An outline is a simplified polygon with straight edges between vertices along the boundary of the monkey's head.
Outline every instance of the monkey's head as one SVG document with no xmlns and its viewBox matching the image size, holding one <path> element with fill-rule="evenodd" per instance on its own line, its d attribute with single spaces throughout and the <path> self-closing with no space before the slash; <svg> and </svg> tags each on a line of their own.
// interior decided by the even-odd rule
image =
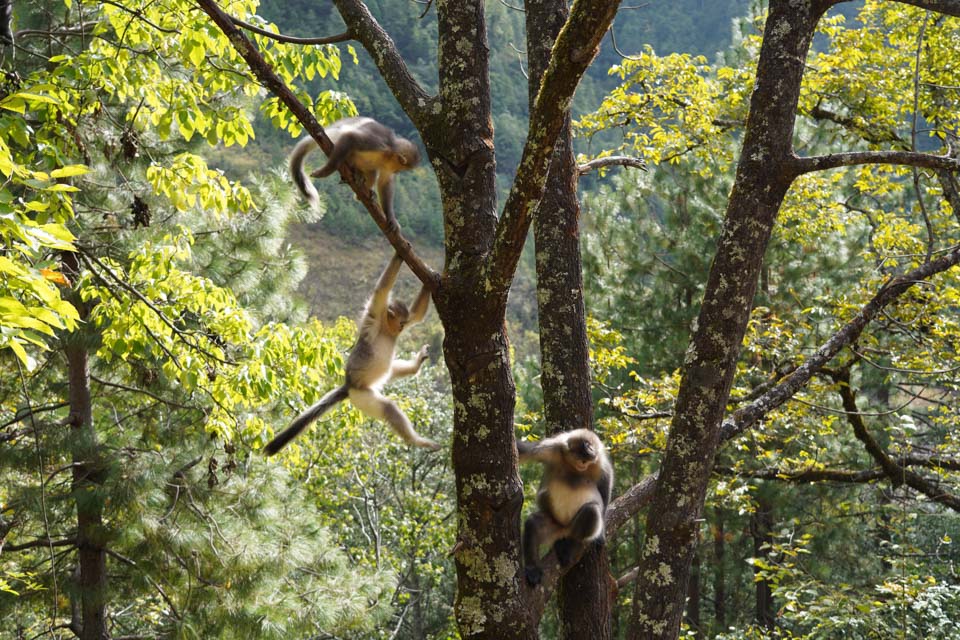
<svg viewBox="0 0 960 640">
<path fill-rule="evenodd" d="M 385 327 L 387 332 L 393 336 L 398 336 L 404 329 L 409 319 L 409 310 L 406 304 L 401 301 L 392 301 L 387 305 Z"/>
<path fill-rule="evenodd" d="M 597 436 L 591 431 L 584 429 L 580 429 L 570 433 L 566 441 L 566 448 L 564 452 L 564 461 L 577 471 L 582 473 L 587 471 L 599 462 L 602 446 Z"/>
<path fill-rule="evenodd" d="M 412 142 L 403 138 L 399 138 L 395 146 L 395 159 L 397 164 L 396 171 L 403 171 L 411 169 L 417 166 L 420 161 L 420 152 L 418 147 Z"/>
</svg>

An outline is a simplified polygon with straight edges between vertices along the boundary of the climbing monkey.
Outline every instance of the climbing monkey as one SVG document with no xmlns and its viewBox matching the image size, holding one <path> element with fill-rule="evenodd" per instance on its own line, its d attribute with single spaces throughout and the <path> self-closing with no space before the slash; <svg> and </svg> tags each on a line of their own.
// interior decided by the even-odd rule
<svg viewBox="0 0 960 640">
<path fill-rule="evenodd" d="M 372 189 L 376 186 L 380 204 L 392 229 L 397 226 L 393 205 L 394 177 L 396 173 L 414 168 L 420 161 L 419 149 L 413 142 L 397 135 L 392 129 L 370 118 L 364 117 L 351 117 L 336 121 L 326 128 L 327 135 L 335 146 L 325 165 L 312 173 L 312 177 L 326 177 L 337 171 L 343 162 L 363 175 L 367 188 Z M 289 169 L 295 184 L 313 207 L 318 207 L 320 197 L 303 168 L 304 158 L 319 146 L 311 136 L 301 140 L 295 147 L 289 159 Z"/>
<path fill-rule="evenodd" d="M 431 294 L 426 287 L 422 287 L 410 310 L 403 302 L 391 300 L 391 291 L 402 264 L 402 257 L 395 255 L 381 275 L 363 313 L 360 323 L 358 339 L 347 360 L 344 384 L 326 394 L 315 404 L 297 416 L 289 426 L 265 446 L 268 455 L 275 454 L 308 426 L 336 404 L 348 398 L 354 406 L 369 417 L 386 421 L 403 440 L 412 445 L 433 450 L 439 449 L 440 445 L 417 434 L 410 420 L 395 403 L 382 395 L 380 390 L 385 383 L 395 379 L 416 374 L 429 355 L 427 345 L 423 346 L 412 360 L 394 359 L 395 341 L 405 328 L 421 321 L 427 312 Z"/>
<path fill-rule="evenodd" d="M 535 443 L 517 440 L 517 446 L 520 463 L 535 461 L 544 464 L 545 470 L 536 498 L 539 510 L 528 517 L 523 531 L 523 550 L 526 580 L 532 585 L 541 583 L 543 572 L 540 562 L 540 547 L 553 544 L 560 566 L 568 566 L 586 543 L 593 541 L 600 545 L 604 544 L 604 515 L 609 502 L 613 483 L 613 468 L 602 443 L 595 433 L 587 429 L 578 429 L 558 434 Z"/>
</svg>

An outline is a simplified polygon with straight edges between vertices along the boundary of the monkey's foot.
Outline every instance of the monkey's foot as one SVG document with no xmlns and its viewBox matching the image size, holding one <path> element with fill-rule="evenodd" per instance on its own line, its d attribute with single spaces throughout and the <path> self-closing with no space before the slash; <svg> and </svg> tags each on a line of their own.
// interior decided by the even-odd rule
<svg viewBox="0 0 960 640">
<path fill-rule="evenodd" d="M 578 546 L 579 546 L 577 542 L 568 538 L 564 538 L 555 542 L 554 548 L 558 561 L 562 567 L 566 568 L 571 565 Z"/>
<path fill-rule="evenodd" d="M 431 451 L 437 451 L 442 449 L 442 445 L 431 440 L 425 438 L 421 438 L 418 442 L 414 443 L 419 447 L 427 449 Z"/>
<path fill-rule="evenodd" d="M 527 566 L 524 570 L 527 582 L 532 586 L 536 586 L 541 583 L 543 576 L 543 572 L 541 568 L 534 566 Z"/>
</svg>

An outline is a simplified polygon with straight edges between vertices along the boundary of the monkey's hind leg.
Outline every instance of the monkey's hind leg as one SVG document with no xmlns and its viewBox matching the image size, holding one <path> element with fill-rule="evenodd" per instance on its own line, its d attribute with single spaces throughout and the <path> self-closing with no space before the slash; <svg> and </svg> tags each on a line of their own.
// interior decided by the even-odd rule
<svg viewBox="0 0 960 640">
<path fill-rule="evenodd" d="M 579 509 L 571 523 L 567 535 L 554 543 L 554 549 L 561 566 L 566 567 L 573 563 L 574 558 L 580 554 L 586 541 L 595 539 L 599 545 L 603 545 L 603 526 L 601 508 L 595 503 L 591 502 L 584 505 Z"/>
<path fill-rule="evenodd" d="M 405 442 L 415 446 L 430 449 L 435 451 L 441 448 L 439 444 L 416 433 L 411 422 L 395 403 L 373 389 L 350 389 L 349 396 L 351 401 L 358 409 L 371 418 L 386 421 Z"/>
<path fill-rule="evenodd" d="M 324 178 L 337 171 L 342 162 L 344 162 L 354 147 L 355 143 L 352 136 L 348 134 L 343 134 L 335 143 L 332 151 L 326 163 L 320 168 L 310 173 L 311 177 Z"/>
<path fill-rule="evenodd" d="M 563 531 L 546 512 L 539 511 L 530 515 L 525 522 L 523 534 L 523 549 L 525 577 L 530 585 L 537 586 L 542 580 L 543 572 L 540 560 L 540 546 L 552 544 Z"/>
</svg>

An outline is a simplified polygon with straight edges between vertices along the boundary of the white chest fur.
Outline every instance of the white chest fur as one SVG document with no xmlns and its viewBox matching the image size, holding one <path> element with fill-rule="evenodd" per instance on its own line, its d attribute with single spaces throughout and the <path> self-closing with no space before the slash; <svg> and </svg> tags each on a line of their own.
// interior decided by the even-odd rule
<svg viewBox="0 0 960 640">
<path fill-rule="evenodd" d="M 551 511 L 554 518 L 558 523 L 565 526 L 570 524 L 579 509 L 586 503 L 593 502 L 599 505 L 603 503 L 594 483 L 580 486 L 572 487 L 566 482 L 558 480 L 552 480 L 546 488 L 549 493 Z"/>
</svg>

